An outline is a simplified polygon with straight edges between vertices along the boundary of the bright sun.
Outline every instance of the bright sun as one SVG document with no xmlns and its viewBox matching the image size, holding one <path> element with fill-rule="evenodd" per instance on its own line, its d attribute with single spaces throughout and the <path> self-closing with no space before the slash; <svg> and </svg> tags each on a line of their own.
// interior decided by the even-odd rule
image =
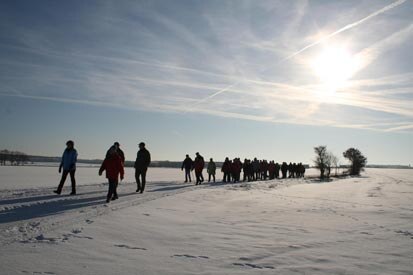
<svg viewBox="0 0 413 275">
<path fill-rule="evenodd" d="M 312 60 L 310 65 L 315 73 L 319 78 L 325 90 L 331 93 L 336 91 L 341 88 L 345 87 L 347 80 L 351 78 L 356 71 L 358 65 L 355 56 L 352 56 L 345 48 L 335 47 L 329 47 L 324 49 L 321 53 Z"/>
</svg>

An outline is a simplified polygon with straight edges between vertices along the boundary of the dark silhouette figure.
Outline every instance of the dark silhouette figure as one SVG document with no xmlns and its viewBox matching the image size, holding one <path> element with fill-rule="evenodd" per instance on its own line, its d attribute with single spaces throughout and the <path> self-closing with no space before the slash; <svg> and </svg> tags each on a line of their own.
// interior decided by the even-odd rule
<svg viewBox="0 0 413 275">
<path fill-rule="evenodd" d="M 75 148 L 74 150 L 74 141 L 70 140 L 66 142 L 66 144 L 67 148 L 65 150 L 63 154 L 61 162 L 59 168 L 59 173 L 61 173 L 63 168 L 63 172 L 61 180 L 56 191 L 52 191 L 57 194 L 61 194 L 61 192 L 68 174 L 70 174 L 71 184 L 72 190 L 70 194 L 71 195 L 76 195 L 76 183 L 75 176 L 77 157 L 77 152 Z"/>
<path fill-rule="evenodd" d="M 188 154 L 187 154 L 185 159 L 182 164 L 181 168 L 182 172 L 185 168 L 185 183 L 189 181 L 190 183 L 191 181 L 191 170 L 193 167 L 194 162 L 193 161 L 189 156 Z"/>
<path fill-rule="evenodd" d="M 287 176 L 288 166 L 286 162 L 283 162 L 281 166 L 282 177 L 284 180 Z"/>
<path fill-rule="evenodd" d="M 251 161 L 248 159 L 244 159 L 243 168 L 242 166 L 243 172 L 243 181 L 246 181 L 246 179 L 249 183 L 253 178 L 253 171 Z"/>
<path fill-rule="evenodd" d="M 281 168 L 279 164 L 277 163 L 279 162 L 275 163 L 275 176 L 278 180 L 279 176 L 280 168 Z"/>
<path fill-rule="evenodd" d="M 234 183 L 239 182 L 240 178 L 240 176 L 242 168 L 242 163 L 239 158 L 235 158 L 232 163 L 231 168 L 231 172 L 233 180 Z"/>
<path fill-rule="evenodd" d="M 267 160 L 264 160 L 260 162 L 260 169 L 261 175 L 261 179 L 266 180 L 268 176 L 267 171 L 268 173 L 268 164 Z"/>
<path fill-rule="evenodd" d="M 109 183 L 109 187 L 106 202 L 109 203 L 111 199 L 114 200 L 119 199 L 116 190 L 118 185 L 119 175 L 121 180 L 123 180 L 124 174 L 123 162 L 117 151 L 115 147 L 112 147 L 109 151 L 109 155 L 105 159 L 102 164 L 99 170 L 99 177 L 106 169 L 106 177 Z"/>
<path fill-rule="evenodd" d="M 214 163 L 213 158 L 210 158 L 210 160 L 207 167 L 208 178 L 208 182 L 212 181 L 211 180 L 211 175 L 213 179 L 213 182 L 215 182 L 216 166 L 215 161 Z"/>
<path fill-rule="evenodd" d="M 270 161 L 269 166 L 268 164 L 269 179 L 272 180 L 275 178 L 275 165 L 274 161 Z"/>
<path fill-rule="evenodd" d="M 231 175 L 230 177 L 231 171 L 231 163 L 228 157 L 226 157 L 226 158 L 221 169 L 224 175 L 223 182 L 230 182 L 231 180 Z"/>
<path fill-rule="evenodd" d="M 135 177 L 137 185 L 137 189 L 136 192 L 138 192 L 143 193 L 146 183 L 146 175 L 149 164 L 150 166 L 151 159 L 149 151 L 145 148 L 145 144 L 146 143 L 142 142 L 139 145 L 139 149 L 140 149 L 137 154 L 137 157 L 134 165 L 135 171 Z"/>
<path fill-rule="evenodd" d="M 205 163 L 204 159 L 197 151 L 196 156 L 196 157 L 194 161 L 194 165 L 193 169 L 195 170 L 196 180 L 196 185 L 201 184 L 204 180 L 202 173 L 203 169 L 204 169 Z"/>
<path fill-rule="evenodd" d="M 291 178 L 292 178 L 293 172 L 293 164 L 290 162 L 288 165 L 288 170 L 289 174 L 288 177 Z"/>
<path fill-rule="evenodd" d="M 298 168 L 296 163 L 295 163 L 293 163 L 292 168 L 292 177 L 295 178 L 299 176 L 297 176 Z"/>
<path fill-rule="evenodd" d="M 105 159 L 109 158 L 111 153 L 111 150 L 115 150 L 115 151 L 120 158 L 123 166 L 124 167 L 125 160 L 125 156 L 123 151 L 120 149 L 120 145 L 119 142 L 114 142 L 114 143 L 108 150 L 106 154 L 106 155 Z M 118 197 L 117 190 L 117 186 L 118 184 L 116 182 L 116 188 L 114 189 L 113 198 L 117 199 Z"/>
<path fill-rule="evenodd" d="M 260 162 L 256 159 L 258 158 L 254 158 L 254 160 L 252 164 L 253 168 L 254 178 L 254 180 L 259 180 L 260 178 Z"/>
<path fill-rule="evenodd" d="M 300 162 L 297 166 L 297 177 L 300 178 L 304 177 L 305 172 L 305 168 L 303 164 L 301 163 Z"/>
</svg>

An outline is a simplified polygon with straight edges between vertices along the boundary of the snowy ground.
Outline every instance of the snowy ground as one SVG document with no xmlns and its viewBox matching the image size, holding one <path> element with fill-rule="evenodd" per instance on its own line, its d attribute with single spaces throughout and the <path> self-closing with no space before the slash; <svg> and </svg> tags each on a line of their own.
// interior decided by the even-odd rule
<svg viewBox="0 0 413 275">
<path fill-rule="evenodd" d="M 45 187 L 57 187 L 61 176 L 58 172 L 58 163 L 56 167 L 36 166 L 0 166 L 0 190 L 9 189 L 23 189 Z M 155 182 L 164 181 L 178 181 L 184 179 L 184 174 L 180 169 L 168 168 L 150 168 L 148 172 L 148 179 Z M 100 166 L 94 167 L 90 167 L 78 166 L 76 172 L 77 185 L 89 185 L 95 183 L 107 182 L 105 178 L 97 175 Z M 134 181 L 134 168 L 125 168 L 125 181 Z M 68 180 L 66 184 L 71 185 Z"/>
<path fill-rule="evenodd" d="M 122 183 L 119 190 L 120 200 L 108 204 L 103 204 L 107 186 L 99 183 L 80 186 L 78 196 L 56 196 L 51 193 L 54 187 L 55 178 L 45 179 L 45 185 L 50 187 L 3 191 L 0 196 L 0 274 L 413 274 L 413 170 L 368 169 L 362 177 L 337 180 L 325 183 L 308 180 L 279 180 L 255 183 L 202 185 L 197 187 L 179 182 L 152 182 L 144 194 L 134 194 L 135 187 L 134 183 Z M 0 183 L 4 183 L 3 174 L 0 174 Z"/>
</svg>

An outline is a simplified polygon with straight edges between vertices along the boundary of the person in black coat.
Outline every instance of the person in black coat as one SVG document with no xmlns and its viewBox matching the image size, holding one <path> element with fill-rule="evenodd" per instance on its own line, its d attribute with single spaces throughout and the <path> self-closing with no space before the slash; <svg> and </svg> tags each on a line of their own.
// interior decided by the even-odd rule
<svg viewBox="0 0 413 275">
<path fill-rule="evenodd" d="M 278 163 L 279 162 L 275 163 L 275 177 L 278 178 L 279 178 L 280 166 Z"/>
<path fill-rule="evenodd" d="M 182 164 L 181 170 L 184 170 L 185 168 L 185 183 L 188 182 L 188 178 L 190 183 L 191 181 L 191 170 L 193 167 L 194 163 L 192 159 L 190 158 L 188 154 L 187 154 L 185 159 Z"/>
<path fill-rule="evenodd" d="M 145 143 L 141 142 L 139 145 L 139 149 L 140 149 L 137 154 L 137 157 L 134 165 L 135 171 L 135 177 L 137 185 L 137 189 L 136 192 L 144 193 L 143 192 L 145 188 L 146 180 L 146 175 L 149 164 L 150 166 L 151 159 L 149 151 L 145 148 Z"/>
<path fill-rule="evenodd" d="M 286 178 L 287 177 L 288 165 L 286 162 L 283 162 L 281 166 L 282 178 Z"/>
</svg>

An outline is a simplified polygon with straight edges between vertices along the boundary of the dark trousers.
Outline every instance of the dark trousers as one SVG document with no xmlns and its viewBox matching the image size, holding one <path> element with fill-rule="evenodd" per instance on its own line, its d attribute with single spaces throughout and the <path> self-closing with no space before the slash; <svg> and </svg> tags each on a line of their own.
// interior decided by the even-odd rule
<svg viewBox="0 0 413 275">
<path fill-rule="evenodd" d="M 225 173 L 224 171 L 224 176 L 223 181 L 226 182 L 230 182 L 231 180 L 231 178 L 230 173 Z"/>
<path fill-rule="evenodd" d="M 208 182 L 212 181 L 211 180 L 211 175 L 213 178 L 213 182 L 215 182 L 215 174 L 209 174 L 208 178 Z"/>
<path fill-rule="evenodd" d="M 109 183 L 109 187 L 107 196 L 107 200 L 109 200 L 113 197 L 117 196 L 117 189 L 118 183 L 118 179 L 108 179 Z"/>
<path fill-rule="evenodd" d="M 147 168 L 135 168 L 135 177 L 137 185 L 137 189 L 142 192 L 144 191 L 146 183 L 146 176 Z"/>
<path fill-rule="evenodd" d="M 191 170 L 189 169 L 185 169 L 185 182 L 188 182 L 188 178 L 190 183 L 191 181 Z"/>
<path fill-rule="evenodd" d="M 259 172 L 255 172 L 255 178 L 256 180 L 260 180 L 261 178 L 261 173 Z"/>
<path fill-rule="evenodd" d="M 201 184 L 204 180 L 202 173 L 202 171 L 195 171 L 196 179 L 196 184 Z"/>
<path fill-rule="evenodd" d="M 58 193 L 61 193 L 63 187 L 66 180 L 68 174 L 70 174 L 71 184 L 72 189 L 72 193 L 76 193 L 76 188 L 75 171 L 77 170 L 63 170 L 63 172 L 62 177 L 57 190 Z"/>
</svg>

